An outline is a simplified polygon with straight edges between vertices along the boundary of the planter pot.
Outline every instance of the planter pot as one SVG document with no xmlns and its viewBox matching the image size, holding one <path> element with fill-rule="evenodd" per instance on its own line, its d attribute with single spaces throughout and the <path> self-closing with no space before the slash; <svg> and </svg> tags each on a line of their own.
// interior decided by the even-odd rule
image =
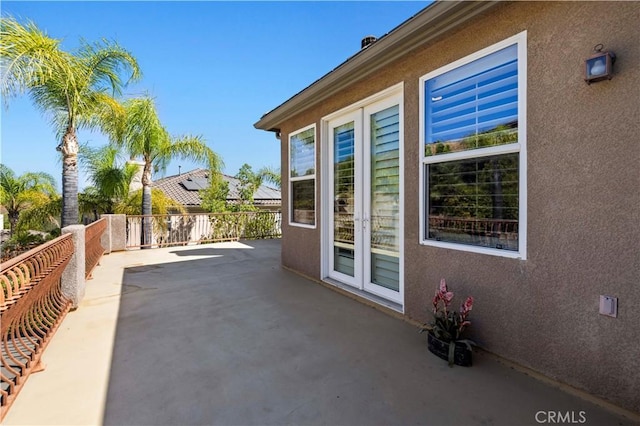
<svg viewBox="0 0 640 426">
<path fill-rule="evenodd" d="M 427 336 L 428 346 L 429 351 L 444 360 L 448 361 L 450 366 L 453 364 L 461 366 L 472 366 L 472 352 L 468 344 L 463 342 L 458 341 L 450 343 L 443 341 L 436 337 L 433 333 L 429 332 Z M 453 352 L 450 357 L 451 348 L 450 347 L 452 343 L 454 346 Z"/>
</svg>

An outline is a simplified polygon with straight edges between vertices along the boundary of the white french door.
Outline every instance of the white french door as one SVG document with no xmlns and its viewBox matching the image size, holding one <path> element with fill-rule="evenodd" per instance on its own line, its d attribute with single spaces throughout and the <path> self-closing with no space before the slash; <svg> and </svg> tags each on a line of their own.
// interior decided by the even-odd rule
<svg viewBox="0 0 640 426">
<path fill-rule="evenodd" d="M 363 240 L 362 235 L 363 231 L 362 222 L 363 217 L 362 196 L 362 162 L 355 159 L 362 157 L 362 145 L 356 141 L 362 141 L 362 112 L 358 110 L 329 121 L 329 141 L 331 165 L 329 174 L 331 178 L 331 197 L 332 203 L 330 215 L 330 271 L 329 276 L 346 284 L 361 288 L 363 268 L 362 264 Z"/>
<path fill-rule="evenodd" d="M 401 159 L 402 145 L 401 98 L 394 96 L 372 103 L 330 119 L 327 124 L 327 134 L 329 166 L 329 200 L 327 204 L 329 224 L 327 251 L 329 277 L 356 288 L 401 304 L 403 299 L 402 276 L 401 236 L 402 198 L 401 189 L 402 163 Z"/>
</svg>

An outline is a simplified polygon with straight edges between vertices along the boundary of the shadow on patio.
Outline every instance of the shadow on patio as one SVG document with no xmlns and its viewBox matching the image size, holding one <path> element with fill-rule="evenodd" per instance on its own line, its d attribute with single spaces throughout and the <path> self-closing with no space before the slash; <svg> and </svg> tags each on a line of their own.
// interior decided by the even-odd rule
<svg viewBox="0 0 640 426">
<path fill-rule="evenodd" d="M 210 424 L 216 425 L 289 424 L 373 425 L 377 424 L 482 425 L 534 425 L 548 420 L 548 412 L 570 413 L 577 422 L 583 414 L 587 424 L 633 424 L 630 420 L 503 365 L 484 352 L 475 353 L 473 368 L 448 368 L 447 363 L 428 353 L 425 336 L 417 333 L 416 327 L 280 268 L 280 240 L 261 240 L 239 243 L 208 245 L 119 253 L 107 256 L 87 289 L 92 291 L 79 310 L 69 315 L 64 328 L 45 354 L 50 369 L 31 378 L 7 418 L 7 424 L 32 423 L 47 424 L 98 423 L 117 425 Z M 46 417 L 27 416 L 27 407 L 37 403 L 45 398 L 56 408 Z M 64 376 L 62 383 L 46 385 L 47 376 Z M 86 341 L 75 328 L 85 327 Z M 111 313 L 94 311 L 111 305 Z M 85 347 L 94 353 L 83 353 Z"/>
</svg>

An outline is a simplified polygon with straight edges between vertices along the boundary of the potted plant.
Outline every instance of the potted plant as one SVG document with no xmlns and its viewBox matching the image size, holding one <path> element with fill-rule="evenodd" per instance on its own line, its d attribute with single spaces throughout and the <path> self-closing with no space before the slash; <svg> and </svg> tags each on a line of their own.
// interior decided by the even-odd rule
<svg viewBox="0 0 640 426">
<path fill-rule="evenodd" d="M 471 324 L 468 317 L 473 305 L 473 298 L 468 296 L 458 311 L 450 308 L 454 293 L 448 290 L 445 279 L 443 277 L 433 299 L 433 322 L 422 327 L 421 332 L 427 331 L 428 348 L 430 352 L 449 362 L 450 368 L 454 364 L 464 366 L 472 366 L 472 348 L 473 342 L 467 339 L 461 339 L 463 331 Z"/>
</svg>

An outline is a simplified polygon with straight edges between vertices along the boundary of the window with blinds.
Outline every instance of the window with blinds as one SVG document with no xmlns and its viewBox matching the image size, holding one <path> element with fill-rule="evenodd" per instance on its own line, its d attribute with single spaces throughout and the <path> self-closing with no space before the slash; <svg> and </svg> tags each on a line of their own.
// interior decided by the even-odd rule
<svg viewBox="0 0 640 426">
<path fill-rule="evenodd" d="M 371 242 L 371 278 L 373 283 L 397 291 L 399 287 L 399 233 L 400 213 L 399 196 L 400 192 L 399 147 L 399 106 L 392 107 L 370 115 L 371 137 L 371 191 L 370 222 L 371 230 L 370 234 Z"/>
<path fill-rule="evenodd" d="M 424 243 L 451 243 L 488 249 L 490 253 L 523 252 L 521 236 L 524 200 L 523 188 L 526 188 L 523 159 L 524 141 L 524 103 L 526 62 L 521 56 L 526 50 L 526 33 L 520 34 L 427 75 L 421 79 L 423 94 L 423 172 L 424 204 L 422 208 Z"/>
<path fill-rule="evenodd" d="M 335 196 L 334 203 L 334 269 L 347 275 L 354 276 L 354 232 L 355 188 L 355 145 L 354 122 L 352 121 L 334 129 L 334 192 Z"/>
<path fill-rule="evenodd" d="M 306 128 L 293 133 L 289 136 L 289 157 L 290 171 L 289 176 L 290 192 L 290 223 L 309 226 L 315 226 L 315 126 L 310 126 Z"/>
<path fill-rule="evenodd" d="M 425 128 L 425 155 L 434 155 L 518 142 L 518 74 L 517 45 L 513 45 L 428 80 L 425 85 L 425 119 L 428 124 Z"/>
<path fill-rule="evenodd" d="M 290 177 L 309 176 L 315 174 L 315 128 L 311 128 L 309 129 L 294 135 L 290 137 Z"/>
</svg>

